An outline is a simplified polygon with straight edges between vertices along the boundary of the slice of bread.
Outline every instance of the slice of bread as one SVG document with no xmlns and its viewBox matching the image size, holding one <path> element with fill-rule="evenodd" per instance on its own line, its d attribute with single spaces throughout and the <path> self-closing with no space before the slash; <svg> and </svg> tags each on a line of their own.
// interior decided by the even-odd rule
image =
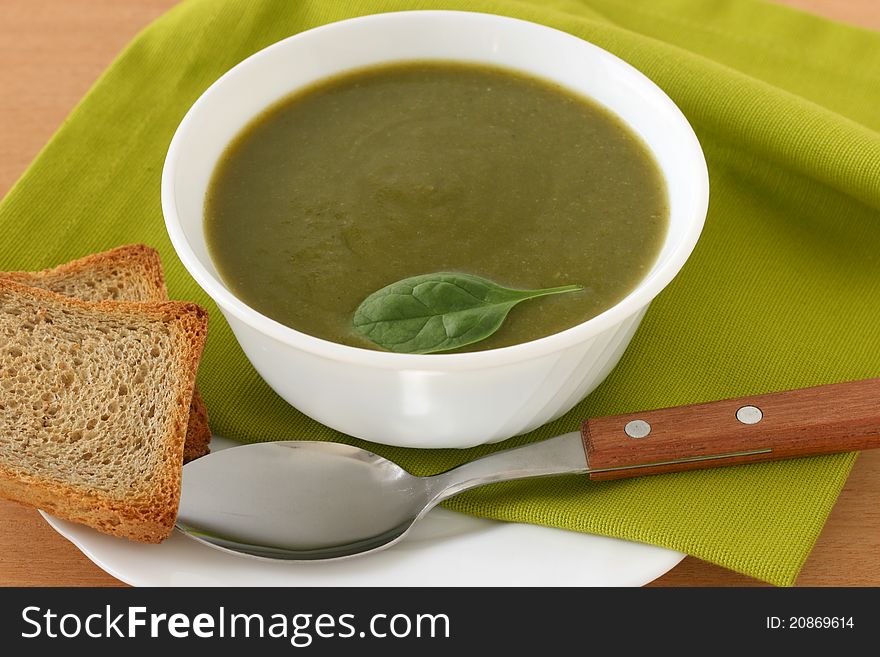
<svg viewBox="0 0 880 657">
<path fill-rule="evenodd" d="M 34 272 L 17 271 L 0 273 L 3 278 L 86 301 L 103 301 L 107 300 L 160 302 L 168 300 L 160 258 L 156 250 L 142 244 L 134 244 L 120 247 L 107 251 L 86 256 L 55 267 Z"/>
<path fill-rule="evenodd" d="M 83 523 L 109 534 L 145 542 L 159 542 L 171 533 L 176 516 L 180 493 L 183 446 L 196 373 L 207 331 L 207 313 L 195 304 L 180 302 L 86 302 L 6 280 L 0 280 L 0 496 L 35 506 L 61 518 Z"/>
<path fill-rule="evenodd" d="M 35 272 L 0 272 L 0 277 L 86 301 L 100 301 L 109 300 L 155 302 L 167 301 L 168 297 L 159 255 L 156 250 L 142 244 L 136 244 L 119 247 L 108 251 L 87 256 L 53 268 Z M 184 463 L 208 453 L 211 434 L 206 407 L 197 388 L 193 393 L 184 452 Z"/>
</svg>

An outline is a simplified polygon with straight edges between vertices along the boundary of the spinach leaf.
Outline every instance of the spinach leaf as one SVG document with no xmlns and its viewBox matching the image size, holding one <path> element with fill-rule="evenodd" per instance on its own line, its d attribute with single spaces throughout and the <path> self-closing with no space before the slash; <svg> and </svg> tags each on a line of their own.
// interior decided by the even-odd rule
<svg viewBox="0 0 880 657">
<path fill-rule="evenodd" d="M 355 329 L 378 345 L 393 352 L 424 354 L 458 348 L 485 339 L 499 329 L 511 309 L 520 302 L 537 297 L 582 290 L 583 286 L 573 285 L 537 290 L 519 290 L 502 287 L 487 279 L 474 275 L 451 272 L 440 272 L 407 278 L 387 286 L 367 297 L 356 310 L 353 322 Z"/>
</svg>

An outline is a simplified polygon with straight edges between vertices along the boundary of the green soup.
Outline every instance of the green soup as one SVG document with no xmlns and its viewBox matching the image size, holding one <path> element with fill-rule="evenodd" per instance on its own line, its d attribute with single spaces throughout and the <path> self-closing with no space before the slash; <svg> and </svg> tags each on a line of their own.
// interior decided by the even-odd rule
<svg viewBox="0 0 880 657">
<path fill-rule="evenodd" d="M 664 180 L 649 150 L 629 128 L 600 106 L 550 83 L 501 69 L 443 62 L 418 62 L 369 68 L 326 80 L 274 105 L 252 122 L 225 151 L 213 175 L 205 205 L 206 236 L 213 261 L 231 291 L 258 311 L 297 330 L 338 343 L 368 348 L 377 348 L 351 328 L 354 311 L 370 293 L 406 277 L 441 271 L 460 271 L 482 276 L 509 287 L 535 289 L 570 284 L 584 285 L 584 291 L 529 301 L 514 309 L 498 333 L 463 350 L 473 351 L 517 344 L 567 329 L 604 311 L 629 293 L 653 265 L 667 231 L 668 213 Z"/>
</svg>

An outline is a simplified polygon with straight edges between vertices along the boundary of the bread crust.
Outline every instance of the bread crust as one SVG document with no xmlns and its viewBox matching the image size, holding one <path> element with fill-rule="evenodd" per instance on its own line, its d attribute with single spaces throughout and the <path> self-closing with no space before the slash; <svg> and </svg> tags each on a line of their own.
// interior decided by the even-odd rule
<svg viewBox="0 0 880 657">
<path fill-rule="evenodd" d="M 0 278 L 60 293 L 57 287 L 71 284 L 84 274 L 106 271 L 108 277 L 112 277 L 112 272 L 124 269 L 137 274 L 144 283 L 145 298 L 119 299 L 127 301 L 161 302 L 169 300 L 159 251 L 144 244 L 130 244 L 80 258 L 54 267 L 32 272 L 24 271 L 0 272 Z M 212 435 L 209 424 L 207 410 L 201 395 L 196 387 L 191 403 L 184 454 L 185 463 L 205 455 L 210 451 L 209 445 Z M 61 293 L 87 301 L 98 301 L 80 296 Z"/>
<path fill-rule="evenodd" d="M 0 278 L 0 296 L 34 301 L 44 307 L 77 308 L 94 314 L 96 319 L 114 316 L 133 321 L 146 318 L 162 321 L 178 333 L 178 350 L 174 364 L 180 374 L 175 379 L 173 412 L 167 426 L 168 430 L 161 444 L 157 468 L 152 474 L 149 492 L 121 499 L 83 485 L 70 483 L 18 470 L 12 463 L 0 464 L 0 495 L 14 501 L 38 507 L 58 517 L 88 525 L 102 532 L 143 542 L 157 543 L 168 537 L 173 529 L 179 503 L 184 445 L 196 374 L 207 334 L 207 312 L 196 304 L 176 301 L 154 302 L 123 302 L 115 301 L 87 302 L 9 280 Z"/>
<path fill-rule="evenodd" d="M 206 406 L 196 385 L 193 390 L 193 395 L 190 402 L 190 407 L 183 453 L 183 462 L 187 463 L 209 453 L 212 434 L 209 424 L 209 420 Z"/>
</svg>

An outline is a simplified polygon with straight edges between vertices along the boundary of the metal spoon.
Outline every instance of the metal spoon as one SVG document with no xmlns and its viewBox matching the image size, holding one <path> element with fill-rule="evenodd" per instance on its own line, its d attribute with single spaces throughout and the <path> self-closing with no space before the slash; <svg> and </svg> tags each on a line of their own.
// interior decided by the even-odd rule
<svg viewBox="0 0 880 657">
<path fill-rule="evenodd" d="M 177 526 L 192 537 L 216 547 L 273 559 L 308 560 L 340 558 L 388 547 L 403 538 L 413 524 L 438 503 L 466 489 L 506 479 L 586 471 L 586 464 L 580 434 L 573 433 L 536 445 L 501 452 L 433 477 L 414 477 L 393 462 L 366 450 L 338 443 L 295 441 L 253 444 L 227 449 L 186 464 Z"/>
<path fill-rule="evenodd" d="M 463 491 L 491 483 L 515 479 L 572 473 L 589 473 L 594 480 L 880 447 L 880 379 L 867 380 L 586 421 L 581 431 L 495 453 L 434 476 L 417 478 L 392 462 L 367 450 L 337 443 L 298 441 L 253 444 L 223 450 L 185 465 L 177 527 L 190 536 L 213 547 L 263 558 L 304 561 L 345 558 L 389 547 L 404 537 L 412 526 L 437 504 Z"/>
</svg>

